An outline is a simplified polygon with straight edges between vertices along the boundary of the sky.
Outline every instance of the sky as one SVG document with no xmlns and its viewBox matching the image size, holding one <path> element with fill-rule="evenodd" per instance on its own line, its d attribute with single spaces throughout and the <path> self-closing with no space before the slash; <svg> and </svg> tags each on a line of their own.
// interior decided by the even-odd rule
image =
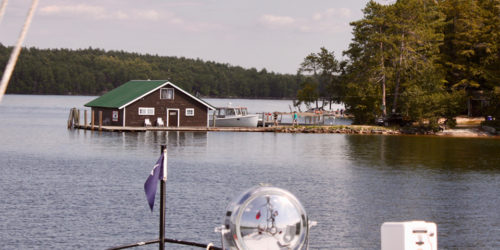
<svg viewBox="0 0 500 250">
<path fill-rule="evenodd" d="M 342 51 L 347 49 L 352 38 L 350 22 L 362 19 L 362 10 L 369 0 L 162 0 L 40 0 L 34 19 L 24 43 L 25 47 L 85 49 L 90 47 L 111 50 L 120 50 L 145 54 L 182 57 L 211 61 L 260 70 L 264 68 L 269 72 L 295 74 L 304 58 L 311 53 L 319 52 L 322 46 L 334 52 L 337 59 L 342 58 Z M 0 43 L 6 46 L 13 46 L 16 42 L 31 4 L 31 0 L 10 0 L 0 25 Z M 385 3 L 389 0 L 378 0 L 377 2 Z"/>
</svg>

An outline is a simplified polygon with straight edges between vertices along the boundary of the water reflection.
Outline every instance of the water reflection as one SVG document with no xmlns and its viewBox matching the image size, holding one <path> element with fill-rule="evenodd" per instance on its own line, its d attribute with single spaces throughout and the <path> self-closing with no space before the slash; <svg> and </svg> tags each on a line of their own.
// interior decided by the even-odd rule
<svg viewBox="0 0 500 250">
<path fill-rule="evenodd" d="M 115 147 L 120 146 L 124 149 L 134 149 L 147 147 L 148 148 L 159 148 L 158 145 L 164 144 L 179 147 L 183 146 L 206 147 L 208 138 L 206 132 L 191 132 L 169 131 L 149 131 L 137 133 L 117 132 L 108 132 L 86 131 L 84 135 L 85 136 L 94 140 L 98 140 L 98 138 L 102 138 L 109 145 L 104 145 L 105 147 L 113 145 Z M 71 137 L 79 138 L 81 131 L 75 130 L 77 131 L 70 131 Z"/>
<path fill-rule="evenodd" d="M 318 220 L 320 224 L 311 231 L 311 249 L 380 249 L 380 226 L 384 221 L 427 220 L 437 222 L 439 243 L 441 249 L 500 249 L 500 216 L 498 212 L 500 187 L 500 159 L 498 155 L 500 141 L 480 138 L 460 138 L 321 134 L 178 132 L 114 133 L 66 129 L 67 109 L 88 102 L 89 97 L 54 97 L 54 101 L 46 102 L 47 96 L 23 96 L 16 99 L 7 97 L 0 107 L 0 183 L 4 184 L 0 192 L 2 199 L 0 219 L 5 227 L 0 232 L 3 246 L 7 249 L 24 249 L 36 246 L 45 249 L 71 249 L 78 248 L 101 249 L 116 245 L 127 243 L 127 239 L 147 239 L 157 234 L 157 214 L 152 216 L 144 199 L 143 184 L 159 154 L 160 144 L 169 144 L 169 171 L 167 213 L 167 236 L 201 242 L 219 242 L 220 238 L 211 230 L 221 222 L 223 209 L 239 190 L 264 182 L 288 189 L 301 200 L 311 219 Z M 255 219 L 258 211 L 249 214 Z M 38 106 L 46 109 L 31 109 Z"/>
<path fill-rule="evenodd" d="M 438 170 L 446 169 L 480 171 L 500 171 L 500 158 L 497 157 L 491 158 L 491 155 L 498 154 L 499 141 L 494 139 L 470 138 L 399 136 L 346 136 L 348 150 L 347 151 L 348 158 L 357 165 L 398 168 L 426 168 Z"/>
<path fill-rule="evenodd" d="M 358 215 L 340 217 L 342 212 L 336 217 L 341 218 L 341 224 L 350 225 L 343 233 L 359 239 L 369 236 L 368 232 L 379 230 L 380 224 L 386 221 L 427 220 L 437 222 L 441 246 L 447 248 L 474 248 L 478 246 L 491 246 L 497 243 L 485 242 L 485 235 L 491 234 L 489 229 L 498 227 L 500 220 L 495 203 L 498 192 L 499 170 L 500 163 L 498 157 L 489 158 L 498 151 L 499 140 L 467 138 L 416 137 L 410 136 L 346 136 L 348 158 L 352 166 L 344 170 L 344 176 L 339 179 L 344 195 L 340 208 L 351 209 L 350 214 Z"/>
</svg>

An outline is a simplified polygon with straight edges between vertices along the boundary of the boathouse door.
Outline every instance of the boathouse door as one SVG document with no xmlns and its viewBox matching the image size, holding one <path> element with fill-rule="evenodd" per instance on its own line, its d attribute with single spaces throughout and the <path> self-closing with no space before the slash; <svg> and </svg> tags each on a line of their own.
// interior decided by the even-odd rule
<svg viewBox="0 0 500 250">
<path fill-rule="evenodd" d="M 179 109 L 167 109 L 167 126 L 170 127 L 178 127 L 179 125 Z"/>
</svg>

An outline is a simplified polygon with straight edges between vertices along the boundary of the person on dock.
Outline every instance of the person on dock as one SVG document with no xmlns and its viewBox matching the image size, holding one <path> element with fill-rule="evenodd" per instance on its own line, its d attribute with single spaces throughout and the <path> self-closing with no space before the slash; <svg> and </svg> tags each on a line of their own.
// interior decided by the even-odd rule
<svg viewBox="0 0 500 250">
<path fill-rule="evenodd" d="M 294 111 L 293 115 L 293 119 L 292 126 L 294 125 L 298 125 L 298 115 L 296 111 Z"/>
<path fill-rule="evenodd" d="M 278 126 L 278 112 L 274 112 L 273 115 L 274 126 Z"/>
</svg>

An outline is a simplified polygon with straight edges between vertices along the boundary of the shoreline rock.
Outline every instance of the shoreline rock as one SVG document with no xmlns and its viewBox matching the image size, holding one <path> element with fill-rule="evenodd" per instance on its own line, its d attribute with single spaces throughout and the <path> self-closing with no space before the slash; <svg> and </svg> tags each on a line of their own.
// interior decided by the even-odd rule
<svg viewBox="0 0 500 250">
<path fill-rule="evenodd" d="M 293 126 L 295 127 L 284 126 L 272 127 L 271 131 L 279 133 L 297 133 L 320 134 L 330 133 L 341 134 L 379 135 L 416 135 L 439 136 L 462 137 L 494 137 L 495 135 L 477 128 L 467 128 L 447 129 L 439 132 L 425 131 L 418 128 L 414 128 L 394 129 L 382 127 L 361 125 L 347 125 L 345 126 Z"/>
</svg>

